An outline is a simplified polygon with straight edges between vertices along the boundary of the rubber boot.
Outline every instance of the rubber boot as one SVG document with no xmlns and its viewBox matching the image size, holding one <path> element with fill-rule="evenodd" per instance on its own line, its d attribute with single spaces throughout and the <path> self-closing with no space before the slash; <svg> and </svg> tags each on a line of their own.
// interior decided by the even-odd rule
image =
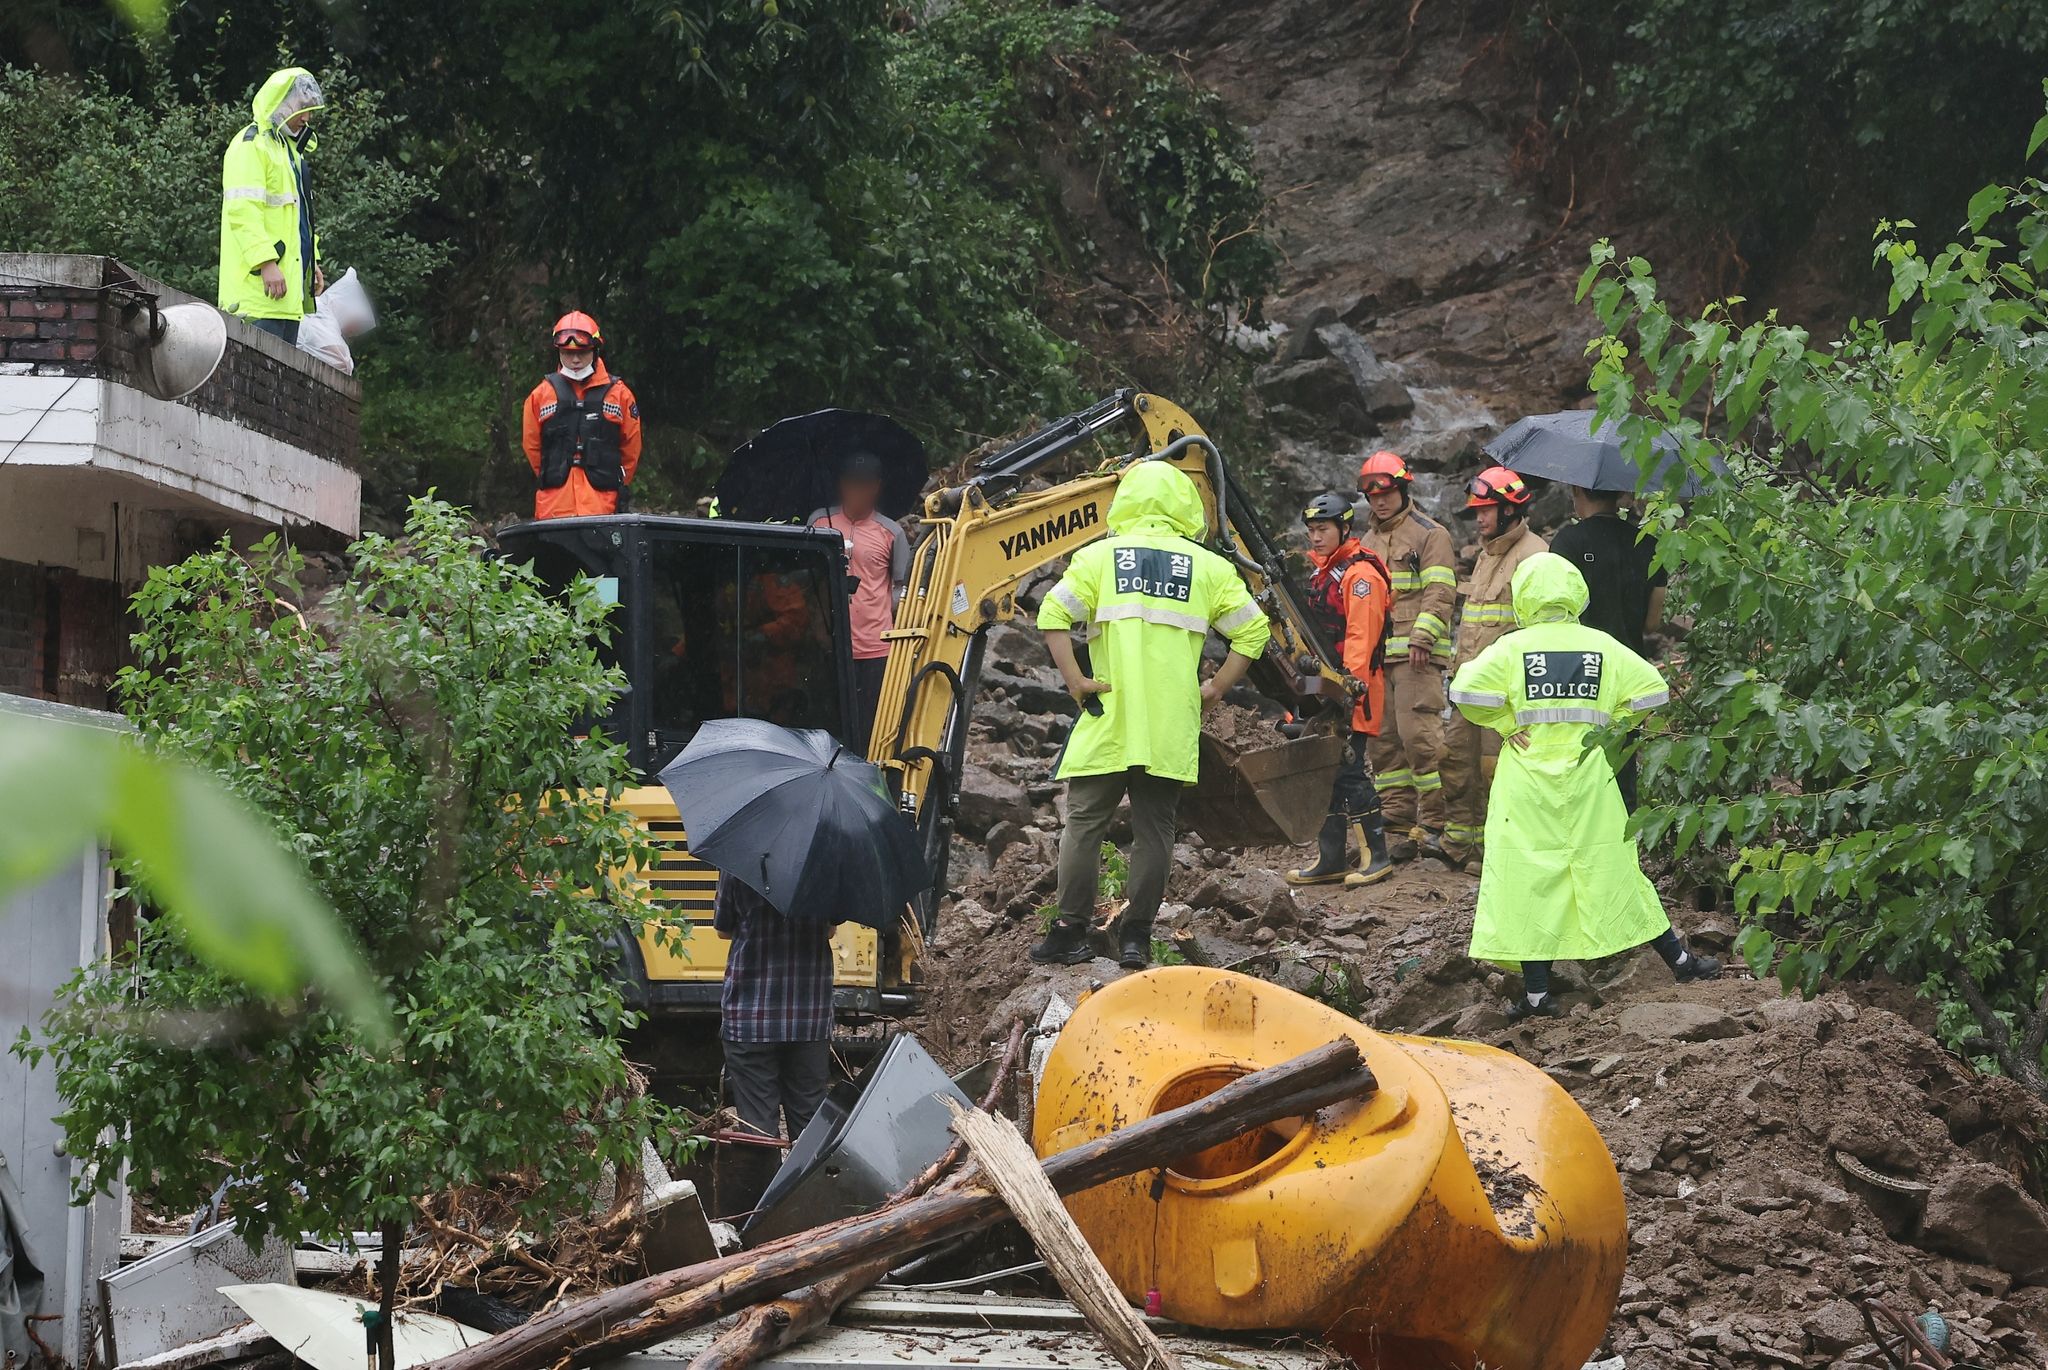
<svg viewBox="0 0 2048 1370">
<path fill-rule="evenodd" d="M 1344 882 L 1348 888 L 1377 884 L 1392 874 L 1393 864 L 1389 854 L 1387 835 L 1381 815 L 1374 813 L 1354 818 L 1351 825 L 1356 834 L 1360 850 L 1360 867 L 1346 874 Z"/>
<path fill-rule="evenodd" d="M 1419 854 L 1419 840 L 1423 830 L 1418 827 L 1412 827 L 1389 835 L 1388 858 L 1396 864 L 1410 862 L 1416 859 Z"/>
<path fill-rule="evenodd" d="M 1056 918 L 1048 929 L 1045 938 L 1029 949 L 1027 955 L 1032 962 L 1040 964 L 1080 964 L 1093 959 L 1093 953 L 1088 941 L 1088 931 L 1085 924 L 1063 918 Z"/>
<path fill-rule="evenodd" d="M 1122 922 L 1119 964 L 1125 969 L 1135 971 L 1144 969 L 1151 963 L 1153 922 L 1149 919 L 1140 921 L 1126 917 Z"/>
<path fill-rule="evenodd" d="M 1329 814 L 1318 834 L 1318 860 L 1312 867 L 1287 871 L 1285 878 L 1290 885 L 1299 886 L 1344 883 L 1350 873 L 1346 852 L 1349 824 L 1342 814 Z"/>
</svg>

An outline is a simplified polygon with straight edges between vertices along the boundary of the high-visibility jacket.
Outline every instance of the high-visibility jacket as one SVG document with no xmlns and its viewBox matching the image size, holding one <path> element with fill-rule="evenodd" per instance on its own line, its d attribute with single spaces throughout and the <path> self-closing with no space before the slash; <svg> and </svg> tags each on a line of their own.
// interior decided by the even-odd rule
<svg viewBox="0 0 2048 1370">
<path fill-rule="evenodd" d="M 254 120 L 231 139 L 223 155 L 218 305 L 225 312 L 253 319 L 298 320 L 314 310 L 313 272 L 320 253 L 302 148 L 282 127 L 276 113 L 297 79 L 308 74 L 300 67 L 274 72 L 251 101 Z M 274 300 L 266 294 L 259 271 L 262 263 L 276 261 L 285 278 L 285 295 Z"/>
<path fill-rule="evenodd" d="M 1592 730 L 1651 711 L 1669 701 L 1668 685 L 1654 666 L 1608 634 L 1578 623 L 1588 597 L 1582 574 L 1564 558 L 1546 552 L 1527 557 L 1513 577 L 1512 600 L 1520 627 L 1503 635 L 1454 676 L 1449 698 L 1473 724 L 1508 735 L 1527 732 L 1529 747 L 1503 746 L 1489 797 L 1485 830 L 1485 856 L 1470 951 L 1475 958 L 1503 961 L 1593 959 L 1640 946 L 1670 926 L 1654 887 L 1641 870 L 1612 765 L 1587 736 Z"/>
<path fill-rule="evenodd" d="M 1548 544 L 1519 519 L 1510 530 L 1486 541 L 1475 564 L 1457 632 L 1454 666 L 1461 667 L 1473 660 L 1492 643 L 1515 626 L 1512 582 L 1517 569 L 1529 558 L 1548 549 Z"/>
<path fill-rule="evenodd" d="M 1345 672 L 1368 687 L 1355 706 L 1351 727 L 1352 732 L 1378 736 L 1384 714 L 1385 670 L 1390 613 L 1397 607 L 1384 563 L 1355 538 L 1344 541 L 1327 559 L 1310 553 L 1313 570 L 1306 588 L 1309 611 L 1339 648 Z"/>
<path fill-rule="evenodd" d="M 591 375 L 578 382 L 554 373 L 540 381 L 527 396 L 522 417 L 522 446 L 537 479 L 535 517 L 540 519 L 616 513 L 619 489 L 633 481 L 642 451 L 642 427 L 636 397 L 624 381 L 611 376 L 602 359 L 598 359 Z M 597 403 L 596 413 L 580 418 L 581 423 L 601 425 L 605 431 L 601 444 L 591 444 L 586 436 L 584 464 L 573 460 L 574 437 L 564 426 L 573 415 L 564 411 L 557 382 L 577 401 L 589 396 Z M 596 482 L 591 477 L 593 459 L 604 467 Z M 550 439 L 555 444 L 555 464 L 547 461 Z M 548 485 L 549 480 L 559 477 L 560 484 Z"/>
<path fill-rule="evenodd" d="M 1206 527 L 1200 494 L 1188 475 L 1161 461 L 1141 461 L 1124 475 L 1106 516 L 1112 536 L 1081 549 L 1041 606 L 1037 627 L 1054 632 L 1084 623 L 1089 631 L 1092 675 L 1112 688 L 1099 696 L 1101 715 L 1083 712 L 1074 725 L 1056 773 L 1061 779 L 1141 768 L 1153 775 L 1193 783 L 1197 777 L 1201 711 L 1199 667 L 1206 635 L 1212 627 L 1227 638 L 1233 651 L 1255 659 L 1265 651 L 1271 627 L 1232 564 L 1193 541 Z"/>
<path fill-rule="evenodd" d="M 1389 571 L 1394 606 L 1387 655 L 1396 661 L 1407 658 L 1412 645 L 1447 666 L 1451 658 L 1451 626 L 1456 602 L 1456 574 L 1452 542 L 1447 529 L 1411 505 L 1383 524 L 1372 517 L 1360 541 L 1382 559 Z"/>
</svg>

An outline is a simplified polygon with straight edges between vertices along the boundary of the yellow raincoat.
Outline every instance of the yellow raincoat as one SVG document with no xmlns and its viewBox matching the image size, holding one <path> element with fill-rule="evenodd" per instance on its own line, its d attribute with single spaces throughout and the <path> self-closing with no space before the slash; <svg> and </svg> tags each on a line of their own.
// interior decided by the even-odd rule
<svg viewBox="0 0 2048 1370">
<path fill-rule="evenodd" d="M 320 255 L 308 190 L 304 151 L 282 125 L 300 111 L 319 108 L 323 95 L 310 72 L 297 67 L 280 70 L 268 78 L 252 100 L 253 121 L 234 136 L 223 155 L 218 304 L 223 311 L 247 318 L 295 321 L 314 311 L 314 269 Z M 284 297 L 272 300 L 264 290 L 259 272 L 262 263 L 276 261 L 287 283 Z"/>
<path fill-rule="evenodd" d="M 1160 461 L 1138 461 L 1122 478 L 1106 516 L 1112 536 L 1081 549 L 1041 606 L 1036 626 L 1049 632 L 1087 624 L 1093 677 L 1111 685 L 1099 716 L 1083 713 L 1074 726 L 1056 773 L 1062 779 L 1141 768 L 1153 775 L 1195 783 L 1201 718 L 1199 663 L 1209 629 L 1223 633 L 1236 653 L 1257 659 L 1269 641 L 1270 624 L 1230 562 L 1192 541 L 1205 531 L 1205 513 L 1198 488 L 1185 473 Z"/>
<path fill-rule="evenodd" d="M 1595 729 L 1668 703 L 1668 685 L 1653 665 L 1606 633 L 1576 622 L 1589 597 L 1582 574 L 1561 556 L 1541 552 L 1519 566 L 1511 583 L 1517 629 L 1499 639 L 1456 673 L 1448 696 L 1469 721 L 1507 736 L 1527 731 L 1530 747 L 1503 746 L 1491 790 L 1485 832 L 1485 857 L 1471 946 L 1474 958 L 1509 962 L 1594 959 L 1641 946 L 1670 926 L 1654 887 L 1642 873 L 1611 763 L 1587 735 Z"/>
</svg>

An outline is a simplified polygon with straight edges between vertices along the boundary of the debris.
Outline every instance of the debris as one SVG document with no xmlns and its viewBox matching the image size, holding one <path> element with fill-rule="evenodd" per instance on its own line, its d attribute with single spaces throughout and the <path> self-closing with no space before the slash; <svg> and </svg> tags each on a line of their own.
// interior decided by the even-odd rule
<svg viewBox="0 0 2048 1370">
<path fill-rule="evenodd" d="M 2008 1170 L 1985 1163 L 1962 1163 L 1945 1171 L 1929 1194 L 1919 1243 L 1928 1248 L 1997 1267 L 2023 1283 L 2040 1283 L 2048 1278 L 2048 1214 Z"/>
<path fill-rule="evenodd" d="M 284 1349 L 313 1370 L 361 1370 L 365 1363 L 364 1312 L 374 1312 L 376 1305 L 364 1299 L 273 1283 L 224 1286 L 219 1292 L 231 1299 Z M 439 1315 L 401 1309 L 394 1315 L 392 1331 L 397 1370 L 405 1370 L 492 1340 L 488 1334 Z"/>
<path fill-rule="evenodd" d="M 233 1222 L 218 1222 L 197 1234 L 160 1247 L 142 1259 L 108 1273 L 102 1280 L 109 1358 L 114 1364 L 152 1359 L 222 1333 L 244 1321 L 241 1309 L 217 1292 L 224 1284 L 294 1283 L 292 1245 L 275 1235 L 255 1248 L 235 1232 Z"/>
<path fill-rule="evenodd" d="M 118 1370 L 194 1370 L 262 1355 L 277 1349 L 277 1344 L 268 1333 L 254 1323 L 245 1323 L 205 1339 L 178 1346 L 151 1356 L 119 1363 Z"/>
<path fill-rule="evenodd" d="M 521 1328 L 443 1359 L 436 1370 L 531 1370 L 596 1364 L 792 1289 L 881 1257 L 897 1257 L 999 1221 L 1007 1210 L 998 1195 L 972 1187 L 924 1197 L 872 1214 L 796 1234 L 753 1251 L 650 1277 L 540 1315 Z M 1202 1100 L 1171 1110 L 1047 1159 L 1046 1175 L 1062 1193 L 1083 1189 L 1219 1144 L 1254 1128 L 1368 1092 L 1375 1086 L 1352 1041 L 1347 1039 L 1327 1044 L 1281 1065 L 1244 1076 Z"/>
<path fill-rule="evenodd" d="M 1060 1285 L 1128 1370 L 1180 1370 L 1180 1362 L 1133 1312 L 1063 1206 L 1030 1147 L 1008 1120 L 955 1105 L 952 1125 L 1057 1278 Z"/>
<path fill-rule="evenodd" d="M 1619 1029 L 1647 1038 L 1691 1042 L 1729 1039 L 1742 1036 L 1744 1029 L 1731 1015 L 1707 1005 L 1680 1001 L 1666 1001 L 1633 1005 L 1621 1013 L 1618 1022 Z"/>
</svg>

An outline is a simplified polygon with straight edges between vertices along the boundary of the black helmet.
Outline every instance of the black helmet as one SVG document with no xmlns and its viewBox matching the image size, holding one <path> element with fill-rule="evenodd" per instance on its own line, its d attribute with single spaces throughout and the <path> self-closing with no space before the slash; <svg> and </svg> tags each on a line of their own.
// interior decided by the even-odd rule
<svg viewBox="0 0 2048 1370">
<path fill-rule="evenodd" d="M 1350 533 L 1354 518 L 1354 506 L 1351 500 L 1335 492 L 1326 491 L 1315 496 L 1309 501 L 1302 514 L 1303 523 L 1325 521 L 1337 523 L 1342 531 Z"/>
</svg>

